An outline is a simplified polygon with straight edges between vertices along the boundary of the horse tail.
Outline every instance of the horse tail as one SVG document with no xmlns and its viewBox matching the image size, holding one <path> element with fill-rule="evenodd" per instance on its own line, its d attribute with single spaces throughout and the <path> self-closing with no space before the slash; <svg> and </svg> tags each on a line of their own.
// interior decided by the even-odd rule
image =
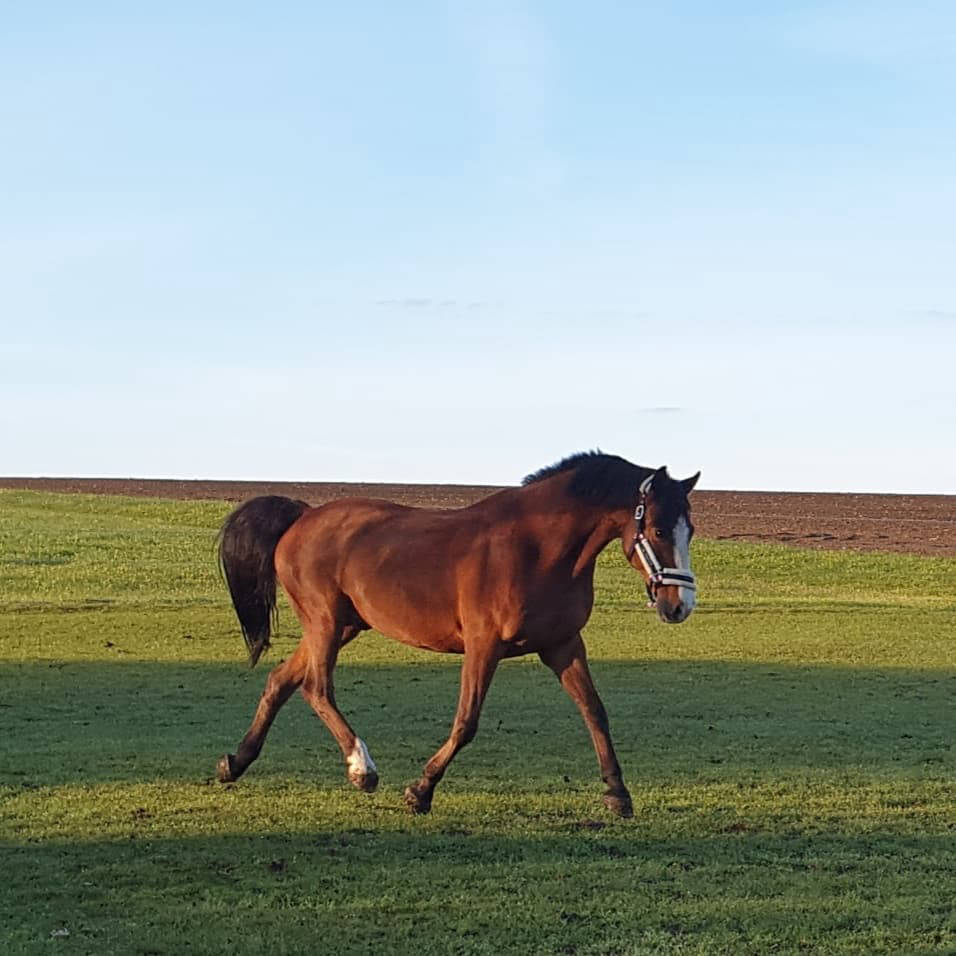
<svg viewBox="0 0 956 956">
<path fill-rule="evenodd" d="M 264 496 L 251 499 L 238 507 L 227 517 L 219 533 L 218 542 L 219 565 L 228 587 L 249 654 L 250 666 L 254 666 L 263 652 L 270 646 L 271 631 L 276 619 L 276 575 L 274 557 L 279 540 L 310 506 L 304 502 L 280 496 Z"/>
</svg>

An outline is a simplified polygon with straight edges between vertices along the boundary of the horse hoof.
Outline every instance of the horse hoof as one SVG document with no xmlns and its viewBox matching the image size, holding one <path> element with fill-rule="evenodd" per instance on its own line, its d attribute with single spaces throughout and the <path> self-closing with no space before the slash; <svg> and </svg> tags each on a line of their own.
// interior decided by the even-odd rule
<svg viewBox="0 0 956 956">
<path fill-rule="evenodd" d="M 622 818 L 627 819 L 633 817 L 633 807 L 630 795 L 626 793 L 622 794 L 617 794 L 609 793 L 604 795 L 604 805 L 614 814 Z"/>
<path fill-rule="evenodd" d="M 225 754 L 220 759 L 217 764 L 217 775 L 219 782 L 226 783 L 234 782 L 237 778 L 233 768 L 233 755 Z"/>
<path fill-rule="evenodd" d="M 363 774 L 348 774 L 348 778 L 351 784 L 361 791 L 370 794 L 376 791 L 379 782 L 379 778 L 376 770 L 370 770 Z"/>
<path fill-rule="evenodd" d="M 416 815 L 423 814 L 427 814 L 431 808 L 431 795 L 426 796 L 411 786 L 405 789 L 404 796 L 405 803 L 411 813 Z"/>
</svg>

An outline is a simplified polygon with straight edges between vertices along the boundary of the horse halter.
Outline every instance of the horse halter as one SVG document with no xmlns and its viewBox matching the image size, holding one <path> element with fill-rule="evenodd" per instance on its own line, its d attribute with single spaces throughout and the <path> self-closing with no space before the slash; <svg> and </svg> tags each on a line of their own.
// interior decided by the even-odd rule
<svg viewBox="0 0 956 956">
<path fill-rule="evenodd" d="M 696 590 L 696 579 L 692 571 L 676 568 L 664 567 L 659 560 L 650 541 L 645 534 L 645 522 L 647 494 L 653 481 L 653 474 L 642 482 L 639 488 L 639 498 L 634 514 L 636 525 L 636 534 L 628 555 L 629 561 L 636 552 L 648 576 L 647 590 L 649 598 L 656 601 L 656 591 L 662 586 L 674 586 Z"/>
</svg>

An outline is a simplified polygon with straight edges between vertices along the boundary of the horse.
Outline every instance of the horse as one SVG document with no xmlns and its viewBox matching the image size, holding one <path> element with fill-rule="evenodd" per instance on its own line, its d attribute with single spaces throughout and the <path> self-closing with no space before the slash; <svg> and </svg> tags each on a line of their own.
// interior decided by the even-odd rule
<svg viewBox="0 0 956 956">
<path fill-rule="evenodd" d="M 602 452 L 581 452 L 528 475 L 519 487 L 507 488 L 462 509 L 415 508 L 368 498 L 343 498 L 315 507 L 286 497 L 262 496 L 243 503 L 226 518 L 218 538 L 219 561 L 253 666 L 269 646 L 279 581 L 303 627 L 297 650 L 270 672 L 250 727 L 233 754 L 223 755 L 216 768 L 220 782 L 235 782 L 258 756 L 277 712 L 298 688 L 334 737 L 343 753 L 348 781 L 361 791 L 372 793 L 378 785 L 378 771 L 366 745 L 342 715 L 335 701 L 333 674 L 339 650 L 369 628 L 401 642 L 432 651 L 463 655 L 459 697 L 450 735 L 424 767 L 421 778 L 404 789 L 404 800 L 411 813 L 429 813 L 435 789 L 457 752 L 474 738 L 485 695 L 501 660 L 533 653 L 551 670 L 577 706 L 590 733 L 606 790 L 602 799 L 612 813 L 629 818 L 634 810 L 611 739 L 608 716 L 591 677 L 581 632 L 593 609 L 595 560 L 606 545 L 619 537 L 627 561 L 641 574 L 650 601 L 665 624 L 684 622 L 695 605 L 696 583 L 688 555 L 693 528 L 688 497 L 700 475 L 675 481 L 664 468 L 650 469 Z"/>
</svg>

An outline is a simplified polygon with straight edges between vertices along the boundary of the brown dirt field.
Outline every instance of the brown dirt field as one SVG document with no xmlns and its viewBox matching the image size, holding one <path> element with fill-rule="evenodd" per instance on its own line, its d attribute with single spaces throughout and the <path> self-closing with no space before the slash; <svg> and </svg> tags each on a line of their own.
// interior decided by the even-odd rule
<svg viewBox="0 0 956 956">
<path fill-rule="evenodd" d="M 697 533 L 707 538 L 779 542 L 810 548 L 894 552 L 956 557 L 956 496 L 697 491 L 692 497 Z M 210 499 L 240 501 L 259 494 L 281 494 L 318 504 L 338 497 L 361 496 L 384 498 L 416 506 L 463 507 L 499 489 L 487 486 L 269 482 L 42 478 L 0 478 L 0 487 L 71 493 L 113 494 L 181 499 Z"/>
</svg>

